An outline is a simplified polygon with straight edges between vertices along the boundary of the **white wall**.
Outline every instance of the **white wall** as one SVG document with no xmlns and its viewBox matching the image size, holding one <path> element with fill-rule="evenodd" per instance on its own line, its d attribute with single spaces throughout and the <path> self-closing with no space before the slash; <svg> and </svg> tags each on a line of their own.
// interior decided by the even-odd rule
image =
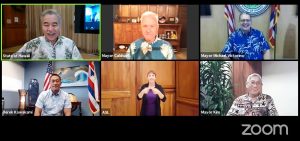
<svg viewBox="0 0 300 141">
<path fill-rule="evenodd" d="M 262 69 L 263 89 L 263 93 L 268 94 L 273 98 L 276 107 L 280 116 L 298 116 L 298 62 L 296 61 L 263 61 L 262 64 Z"/>
<path fill-rule="evenodd" d="M 12 91 L 17 92 L 19 88 L 20 89 L 24 89 L 24 75 L 25 71 L 24 70 L 24 66 L 20 63 L 9 61 L 3 61 L 2 64 L 2 91 Z"/>
<path fill-rule="evenodd" d="M 19 101 L 19 96 L 18 89 L 24 89 L 24 78 L 25 78 L 24 66 L 23 64 L 19 62 L 3 61 L 2 62 L 2 97 L 4 97 L 5 103 L 4 108 L 18 108 L 19 104 L 18 99 Z"/>
</svg>

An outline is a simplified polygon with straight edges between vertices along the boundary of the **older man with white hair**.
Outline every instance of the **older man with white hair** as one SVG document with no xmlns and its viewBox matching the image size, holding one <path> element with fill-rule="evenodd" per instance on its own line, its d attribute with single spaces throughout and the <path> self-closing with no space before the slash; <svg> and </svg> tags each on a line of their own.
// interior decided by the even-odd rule
<svg viewBox="0 0 300 141">
<path fill-rule="evenodd" d="M 173 49 L 170 43 L 157 37 L 158 33 L 159 26 L 158 21 L 158 16 L 155 12 L 147 11 L 142 14 L 141 19 L 141 26 L 143 37 L 143 38 L 137 40 L 132 43 L 129 47 L 127 51 L 127 59 L 138 60 L 168 60 L 175 59 L 175 55 L 174 54 Z"/>
<path fill-rule="evenodd" d="M 235 99 L 230 109 L 227 114 L 229 116 L 278 116 L 278 114 L 275 106 L 272 97 L 266 94 L 262 94 L 262 80 L 260 75 L 256 73 L 253 73 L 248 76 L 246 83 L 247 93 Z"/>
</svg>

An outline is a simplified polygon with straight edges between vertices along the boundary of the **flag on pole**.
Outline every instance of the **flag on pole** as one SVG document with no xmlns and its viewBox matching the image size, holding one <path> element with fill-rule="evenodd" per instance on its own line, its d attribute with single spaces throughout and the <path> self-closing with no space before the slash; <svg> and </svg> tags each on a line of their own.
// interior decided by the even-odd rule
<svg viewBox="0 0 300 141">
<path fill-rule="evenodd" d="M 269 37 L 269 43 L 272 48 L 274 48 L 276 43 L 276 39 L 277 25 L 280 12 L 280 5 L 272 5 L 271 10 L 270 20 L 269 31 L 268 35 Z"/>
<path fill-rule="evenodd" d="M 224 12 L 225 15 L 224 15 L 227 20 L 228 34 L 228 38 L 229 36 L 229 35 L 235 31 L 235 24 L 234 15 L 233 6 L 231 5 L 227 5 L 226 3 L 225 7 Z"/>
<path fill-rule="evenodd" d="M 44 81 L 44 85 L 43 90 L 45 91 L 49 89 L 50 87 L 50 78 L 53 72 L 53 66 L 51 61 L 49 61 L 48 64 L 45 77 Z"/>
<path fill-rule="evenodd" d="M 90 107 L 90 109 L 93 114 L 97 114 L 95 113 L 99 112 L 99 108 L 100 108 L 98 103 L 96 102 L 99 101 L 99 97 L 98 86 L 97 76 L 96 74 L 94 62 L 89 62 L 89 66 L 88 79 L 88 94 L 89 98 L 88 102 Z"/>
</svg>

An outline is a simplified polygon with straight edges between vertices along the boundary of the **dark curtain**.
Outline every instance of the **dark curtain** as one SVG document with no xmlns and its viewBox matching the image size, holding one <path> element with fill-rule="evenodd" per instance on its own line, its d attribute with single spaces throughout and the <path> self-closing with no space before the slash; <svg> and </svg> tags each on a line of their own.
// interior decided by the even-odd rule
<svg viewBox="0 0 300 141">
<path fill-rule="evenodd" d="M 203 16 L 210 16 L 211 14 L 211 12 L 210 5 L 200 5 L 200 15 Z"/>
</svg>

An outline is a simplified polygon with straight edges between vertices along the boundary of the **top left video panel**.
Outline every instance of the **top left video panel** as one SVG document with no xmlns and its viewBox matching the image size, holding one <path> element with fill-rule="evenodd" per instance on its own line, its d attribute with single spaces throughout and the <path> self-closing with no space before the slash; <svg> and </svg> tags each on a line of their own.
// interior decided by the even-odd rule
<svg viewBox="0 0 300 141">
<path fill-rule="evenodd" d="M 28 61 L 65 60 L 69 61 L 74 60 L 82 60 L 86 61 L 89 60 L 100 60 L 101 40 L 101 5 L 99 4 L 54 4 L 33 4 L 27 5 L 5 4 L 1 4 L 1 10 L 2 14 L 1 23 L 2 38 L 1 45 L 1 60 Z"/>
</svg>

